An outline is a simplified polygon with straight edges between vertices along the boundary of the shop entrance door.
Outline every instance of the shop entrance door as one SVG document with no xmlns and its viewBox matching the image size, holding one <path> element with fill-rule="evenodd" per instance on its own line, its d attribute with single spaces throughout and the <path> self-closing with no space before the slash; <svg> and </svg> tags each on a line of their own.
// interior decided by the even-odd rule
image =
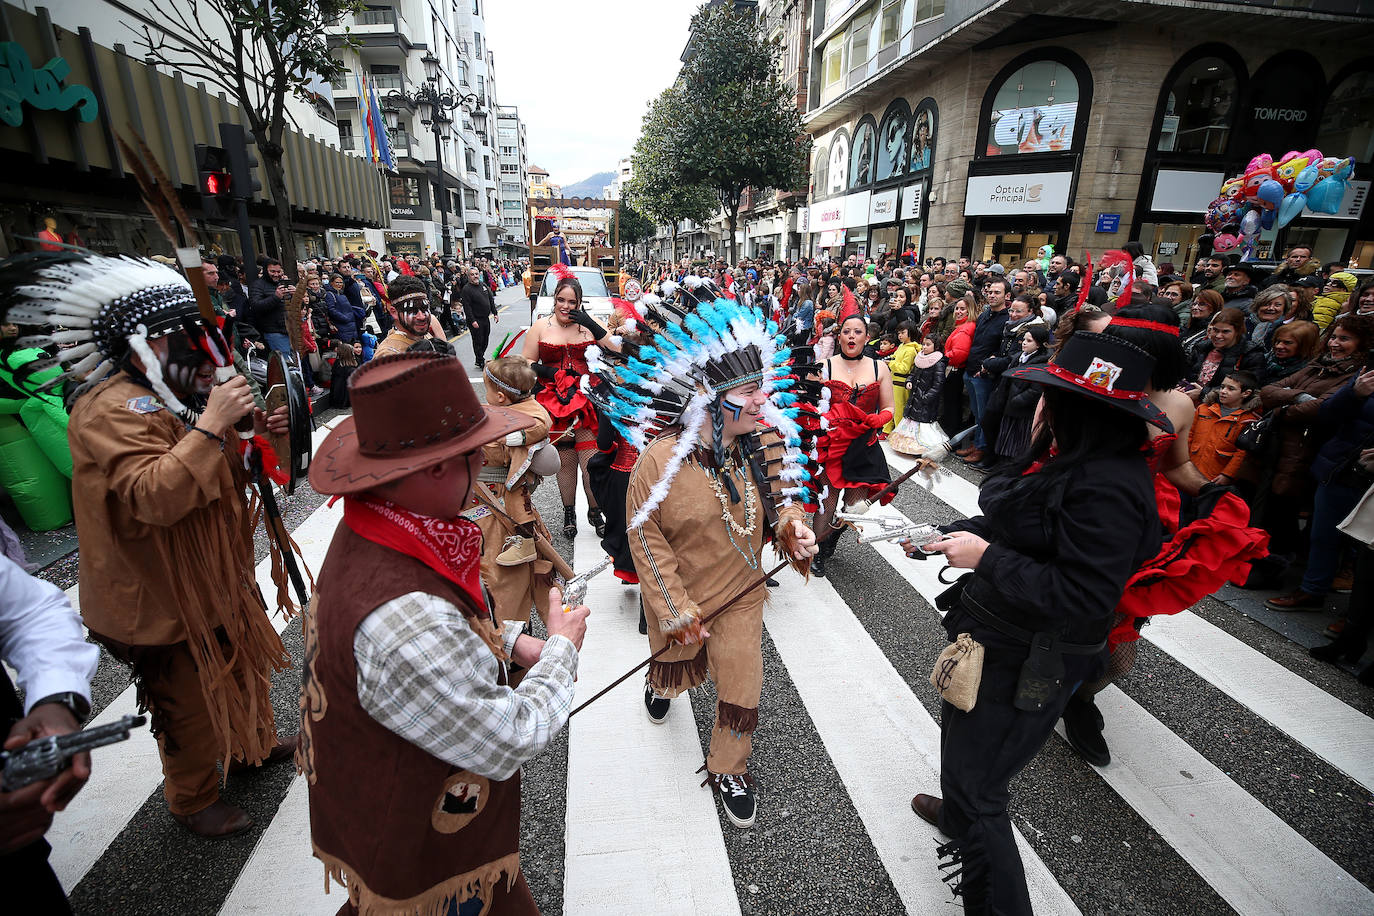
<svg viewBox="0 0 1374 916">
<path fill-rule="evenodd" d="M 997 232 L 978 232 L 975 236 L 972 255 L 975 260 L 1000 263 L 1009 270 L 1023 266 L 1026 261 L 1036 259 L 1038 250 L 1046 244 L 1055 245 L 1056 252 L 1060 249 L 1058 232 L 1052 230 L 1042 231 L 1025 231 Z"/>
</svg>

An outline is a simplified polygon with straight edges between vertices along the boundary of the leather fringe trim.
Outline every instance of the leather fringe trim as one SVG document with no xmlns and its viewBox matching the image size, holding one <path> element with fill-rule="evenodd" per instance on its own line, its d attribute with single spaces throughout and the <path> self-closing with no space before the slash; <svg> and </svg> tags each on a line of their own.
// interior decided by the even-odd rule
<svg viewBox="0 0 1374 916">
<path fill-rule="evenodd" d="M 723 701 L 718 701 L 717 718 L 716 727 L 727 729 L 736 735 L 752 733 L 758 728 L 758 708 L 746 708 Z"/>
<path fill-rule="evenodd" d="M 377 895 L 343 862 L 325 853 L 312 843 L 313 854 L 325 864 L 325 894 L 329 893 L 331 879 L 347 889 L 349 900 L 356 908 L 358 916 L 446 916 L 455 900 L 460 904 L 478 895 L 482 902 L 481 914 L 489 913 L 496 886 L 504 874 L 507 892 L 511 888 L 520 872 L 520 860 L 518 850 L 461 875 L 454 876 L 411 898 L 398 900 Z"/>
<path fill-rule="evenodd" d="M 936 847 L 937 857 L 949 860 L 939 862 L 942 879 L 951 889 L 954 896 L 963 898 L 965 915 L 990 913 L 989 871 L 985 853 L 981 841 L 976 835 L 980 828 L 975 824 L 964 838 L 952 840 Z"/>
<path fill-rule="evenodd" d="M 652 661 L 649 666 L 648 679 L 651 686 L 661 694 L 670 691 L 675 695 L 682 690 L 697 687 L 705 681 L 708 671 L 708 661 L 704 646 L 693 658 L 672 662 Z"/>
</svg>

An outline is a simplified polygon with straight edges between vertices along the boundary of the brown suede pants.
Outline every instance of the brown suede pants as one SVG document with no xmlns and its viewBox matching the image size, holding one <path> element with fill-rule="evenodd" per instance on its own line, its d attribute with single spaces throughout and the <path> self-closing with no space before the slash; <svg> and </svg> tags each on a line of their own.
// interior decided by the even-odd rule
<svg viewBox="0 0 1374 916">
<path fill-rule="evenodd" d="M 702 645 L 680 647 L 665 654 L 666 661 L 654 661 L 650 666 L 649 681 L 657 696 L 675 698 L 685 690 L 702 684 L 708 675 L 716 687 L 718 699 L 716 716 L 707 759 L 707 771 L 717 774 L 744 774 L 752 749 L 752 734 L 757 728 L 762 682 L 761 638 L 764 596 L 760 588 L 757 598 L 727 610 L 706 626 L 710 635 Z M 650 618 L 649 639 L 651 651 L 657 652 L 667 644 L 667 639 Z"/>
</svg>

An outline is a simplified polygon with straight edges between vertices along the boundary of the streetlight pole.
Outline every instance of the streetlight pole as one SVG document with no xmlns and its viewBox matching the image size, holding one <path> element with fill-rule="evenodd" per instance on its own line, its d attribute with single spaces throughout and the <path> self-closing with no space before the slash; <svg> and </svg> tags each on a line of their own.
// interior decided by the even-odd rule
<svg viewBox="0 0 1374 916">
<path fill-rule="evenodd" d="M 451 256 L 447 193 L 443 159 L 442 142 L 448 125 L 454 122 L 448 113 L 460 108 L 475 114 L 482 114 L 480 97 L 473 93 L 457 94 L 450 90 L 439 90 L 439 60 L 431 53 L 426 53 L 422 60 L 425 72 L 425 81 L 413 91 L 394 90 L 386 96 L 385 103 L 394 108 L 403 105 L 419 109 L 422 123 L 432 127 L 434 141 L 437 178 L 436 187 L 441 218 L 441 247 L 445 260 Z M 460 195 L 459 220 L 465 222 Z"/>
</svg>

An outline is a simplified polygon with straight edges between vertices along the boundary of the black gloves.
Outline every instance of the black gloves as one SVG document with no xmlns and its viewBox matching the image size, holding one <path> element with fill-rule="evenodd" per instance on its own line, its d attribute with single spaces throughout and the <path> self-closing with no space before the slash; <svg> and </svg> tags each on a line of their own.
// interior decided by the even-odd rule
<svg viewBox="0 0 1374 916">
<path fill-rule="evenodd" d="M 570 320 L 589 330 L 592 334 L 594 339 L 598 341 L 607 335 L 607 330 L 592 318 L 585 310 L 579 308 L 571 311 L 569 316 Z"/>
</svg>

